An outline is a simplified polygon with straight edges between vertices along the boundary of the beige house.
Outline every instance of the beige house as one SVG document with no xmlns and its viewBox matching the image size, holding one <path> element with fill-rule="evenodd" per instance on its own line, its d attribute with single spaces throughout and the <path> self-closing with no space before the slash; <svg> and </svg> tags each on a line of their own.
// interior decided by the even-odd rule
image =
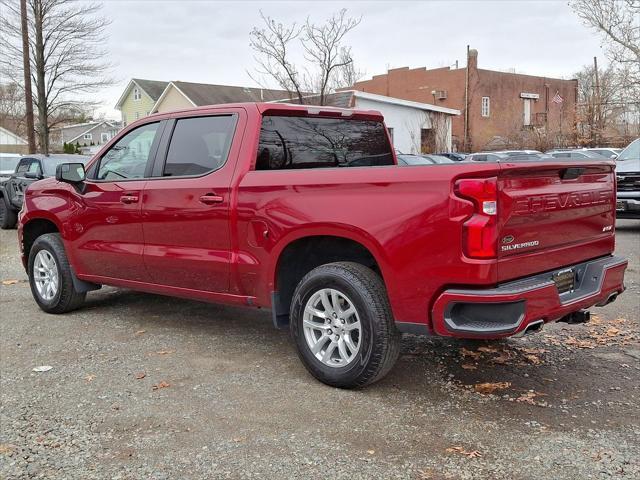
<svg viewBox="0 0 640 480">
<path fill-rule="evenodd" d="M 163 112 L 207 105 L 248 102 L 267 102 L 290 98 L 289 92 L 282 90 L 242 87 L 234 86 L 196 83 L 177 81 L 172 81 L 167 84 L 164 90 L 151 109 L 151 113 Z"/>
<path fill-rule="evenodd" d="M 122 127 L 152 113 L 152 108 L 165 89 L 169 82 L 152 80 L 138 79 L 134 78 L 129 83 L 116 104 L 115 108 L 121 112 Z"/>
<path fill-rule="evenodd" d="M 0 152 L 5 153 L 17 153 L 24 154 L 28 152 L 28 142 L 24 139 L 19 136 L 15 133 L 5 128 L 0 127 Z"/>
</svg>

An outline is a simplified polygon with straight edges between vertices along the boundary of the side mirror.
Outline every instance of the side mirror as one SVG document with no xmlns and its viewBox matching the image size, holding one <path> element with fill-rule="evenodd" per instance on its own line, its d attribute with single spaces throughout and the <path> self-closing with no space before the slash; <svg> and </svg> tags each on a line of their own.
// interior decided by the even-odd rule
<svg viewBox="0 0 640 480">
<path fill-rule="evenodd" d="M 56 173 L 55 177 L 58 181 L 72 184 L 76 184 L 84 182 L 86 177 L 84 166 L 82 163 L 63 163 L 58 165 L 56 169 Z"/>
<path fill-rule="evenodd" d="M 618 157 L 618 155 L 616 154 L 612 154 L 610 158 L 613 160 L 617 159 Z"/>
<path fill-rule="evenodd" d="M 44 178 L 41 173 L 33 172 L 25 172 L 24 177 L 30 179 L 35 179 L 39 180 L 43 178 Z"/>
</svg>

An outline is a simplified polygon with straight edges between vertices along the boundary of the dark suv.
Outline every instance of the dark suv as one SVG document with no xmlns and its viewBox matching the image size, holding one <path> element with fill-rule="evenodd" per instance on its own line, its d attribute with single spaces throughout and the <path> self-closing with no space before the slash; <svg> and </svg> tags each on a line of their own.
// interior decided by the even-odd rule
<svg viewBox="0 0 640 480">
<path fill-rule="evenodd" d="M 41 179 L 55 176 L 56 168 L 59 164 L 67 162 L 73 162 L 86 163 L 90 157 L 77 155 L 52 155 L 46 156 L 38 154 L 34 154 L 21 157 L 16 166 L 15 170 L 10 176 L 0 178 L 0 228 L 5 229 L 9 229 L 14 228 L 17 220 L 17 214 L 20 210 L 22 206 L 25 191 L 30 184 Z"/>
</svg>

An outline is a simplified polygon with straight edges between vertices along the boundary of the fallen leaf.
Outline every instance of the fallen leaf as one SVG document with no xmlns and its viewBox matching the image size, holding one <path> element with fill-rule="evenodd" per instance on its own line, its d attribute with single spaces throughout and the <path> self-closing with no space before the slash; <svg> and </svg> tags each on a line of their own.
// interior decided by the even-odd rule
<svg viewBox="0 0 640 480">
<path fill-rule="evenodd" d="M 468 364 L 462 364 L 461 367 L 466 370 L 475 370 L 478 368 L 474 365 Z"/>
<path fill-rule="evenodd" d="M 5 286 L 12 285 L 19 283 L 19 280 L 11 279 L 9 280 L 4 280 L 2 281 L 2 285 L 7 285 Z"/>
<path fill-rule="evenodd" d="M 461 351 L 462 355 L 465 357 L 469 356 L 475 359 L 477 359 L 481 357 L 481 354 L 475 351 L 469 350 L 463 347 L 462 346 Z"/>
<path fill-rule="evenodd" d="M 533 354 L 527 354 L 523 356 L 532 363 L 538 365 L 542 363 L 542 361 L 540 358 Z"/>
<path fill-rule="evenodd" d="M 502 382 L 492 383 L 486 382 L 488 383 L 481 383 L 474 385 L 475 391 L 482 394 L 490 394 L 498 390 L 502 390 L 510 387 L 512 383 L 508 382 Z"/>
<path fill-rule="evenodd" d="M 85 376 L 85 380 L 88 382 L 94 381 L 93 380 L 95 377 L 95 375 L 91 374 L 87 374 L 89 375 Z"/>
<path fill-rule="evenodd" d="M 36 372 L 40 373 L 50 371 L 54 367 L 45 365 L 46 366 L 41 366 L 35 367 L 34 366 L 33 371 Z"/>
<path fill-rule="evenodd" d="M 494 363 L 501 364 L 505 364 L 510 362 L 511 358 L 510 354 L 503 353 L 497 357 L 494 357 L 494 358 L 490 360 Z"/>
<path fill-rule="evenodd" d="M 527 354 L 535 354 L 533 355 L 543 354 L 548 352 L 548 350 L 541 348 L 533 348 L 519 347 L 518 350 Z"/>
<path fill-rule="evenodd" d="M 620 330 L 614 327 L 609 327 L 605 332 L 606 335 L 610 337 L 618 335 L 620 332 Z"/>
<path fill-rule="evenodd" d="M 175 350 L 159 350 L 161 351 L 157 351 L 156 354 L 161 355 L 166 355 L 170 354 L 175 353 Z"/>
<path fill-rule="evenodd" d="M 147 330 L 138 330 L 140 331 L 136 331 L 135 334 L 137 336 L 141 335 L 147 332 L 145 331 Z"/>
<path fill-rule="evenodd" d="M 547 395 L 542 393 L 531 390 L 516 398 L 516 402 L 522 403 L 526 403 L 531 405 L 540 406 L 547 406 L 547 402 L 540 402 L 535 400 L 538 396 L 543 396 Z"/>
<path fill-rule="evenodd" d="M 10 444 L 0 444 L 0 454 L 12 454 L 18 448 L 14 445 Z"/>
<path fill-rule="evenodd" d="M 144 372 L 140 372 L 135 375 L 136 380 L 137 379 L 142 379 L 146 377 L 146 373 Z"/>
<path fill-rule="evenodd" d="M 367 450 L 367 452 L 368 454 L 373 455 L 375 452 L 375 450 Z"/>
<path fill-rule="evenodd" d="M 168 387 L 170 386 L 170 384 L 164 381 L 162 381 L 156 385 L 154 385 L 152 386 L 152 390 L 156 390 Z"/>
<path fill-rule="evenodd" d="M 487 353 L 497 353 L 500 351 L 495 347 L 490 347 L 482 346 L 478 348 L 478 352 L 479 351 Z"/>
<path fill-rule="evenodd" d="M 446 452 L 451 453 L 458 453 L 462 455 L 466 456 L 469 458 L 477 458 L 482 456 L 481 452 L 477 450 L 468 451 L 463 448 L 464 447 L 458 446 L 453 446 L 455 447 L 450 447 L 446 449 Z"/>
</svg>

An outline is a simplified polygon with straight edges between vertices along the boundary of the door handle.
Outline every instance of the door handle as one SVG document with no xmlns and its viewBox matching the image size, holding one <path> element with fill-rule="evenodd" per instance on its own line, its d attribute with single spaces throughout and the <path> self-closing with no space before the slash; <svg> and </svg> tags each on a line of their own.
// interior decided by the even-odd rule
<svg viewBox="0 0 640 480">
<path fill-rule="evenodd" d="M 204 204 L 209 205 L 215 204 L 224 202 L 223 201 L 223 197 L 214 193 L 210 193 L 200 196 L 199 201 Z"/>
<path fill-rule="evenodd" d="M 126 194 L 120 197 L 120 202 L 126 204 L 130 204 L 137 203 L 138 201 L 138 196 L 136 195 Z"/>
</svg>

